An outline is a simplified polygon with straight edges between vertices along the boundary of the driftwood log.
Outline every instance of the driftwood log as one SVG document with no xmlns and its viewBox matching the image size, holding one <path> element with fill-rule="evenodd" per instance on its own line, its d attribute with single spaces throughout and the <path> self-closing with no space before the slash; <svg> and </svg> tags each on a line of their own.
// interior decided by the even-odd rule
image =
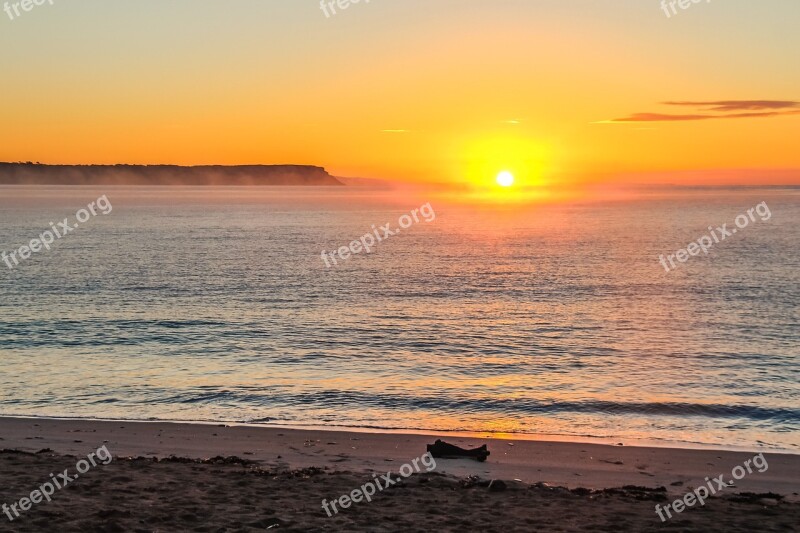
<svg viewBox="0 0 800 533">
<path fill-rule="evenodd" d="M 447 443 L 441 440 L 437 439 L 434 444 L 427 445 L 427 450 L 435 458 L 457 458 L 464 457 L 473 458 L 479 461 L 485 461 L 490 454 L 485 444 L 477 448 L 469 449 L 465 449 L 455 445 Z"/>
</svg>

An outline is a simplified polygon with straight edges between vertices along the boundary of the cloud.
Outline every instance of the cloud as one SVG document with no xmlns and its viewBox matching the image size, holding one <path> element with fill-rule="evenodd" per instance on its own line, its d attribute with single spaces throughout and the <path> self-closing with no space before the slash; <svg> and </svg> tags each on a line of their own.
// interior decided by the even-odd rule
<svg viewBox="0 0 800 533">
<path fill-rule="evenodd" d="M 762 110 L 767 109 L 783 109 L 800 107 L 800 102 L 788 101 L 756 100 L 746 100 L 738 101 L 735 100 L 731 101 L 699 102 L 672 101 L 662 103 L 667 105 L 699 107 L 709 107 L 708 111 L 721 112 Z"/>
<path fill-rule="evenodd" d="M 790 101 L 758 100 L 733 100 L 729 101 L 696 102 L 692 101 L 673 101 L 663 102 L 664 105 L 689 107 L 695 107 L 699 112 L 691 114 L 646 113 L 636 113 L 626 117 L 596 122 L 601 123 L 661 122 L 672 121 L 692 121 L 722 119 L 757 118 L 800 114 L 800 102 Z"/>
</svg>

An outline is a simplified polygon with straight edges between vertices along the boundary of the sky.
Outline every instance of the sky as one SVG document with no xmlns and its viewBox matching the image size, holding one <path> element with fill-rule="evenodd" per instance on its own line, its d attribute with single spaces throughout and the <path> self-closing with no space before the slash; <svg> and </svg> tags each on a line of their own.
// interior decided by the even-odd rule
<svg viewBox="0 0 800 533">
<path fill-rule="evenodd" d="M 366 0 L 326 15 L 318 0 L 52 0 L 18 16 L 0 11 L 0 161 L 39 161 L 43 163 L 310 164 L 323 166 L 335 175 L 419 182 L 484 183 L 505 169 L 529 186 L 599 183 L 800 184 L 800 70 L 798 66 L 800 3 L 796 0 L 712 0 L 665 12 L 659 0 Z"/>
</svg>

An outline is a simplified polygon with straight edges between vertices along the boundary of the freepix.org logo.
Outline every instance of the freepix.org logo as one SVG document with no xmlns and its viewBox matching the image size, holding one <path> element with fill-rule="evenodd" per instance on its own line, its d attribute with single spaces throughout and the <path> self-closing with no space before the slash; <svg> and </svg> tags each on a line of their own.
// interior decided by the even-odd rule
<svg viewBox="0 0 800 533">
<path fill-rule="evenodd" d="M 407 229 L 415 223 L 420 223 L 420 214 L 426 223 L 433 222 L 436 218 L 436 214 L 430 203 L 429 202 L 417 209 L 413 209 L 409 214 L 405 214 L 399 217 L 398 224 L 401 229 L 390 229 L 391 222 L 388 222 L 380 227 L 381 232 L 378 231 L 375 224 L 372 225 L 372 231 L 365 234 L 357 240 L 352 241 L 348 246 L 342 246 L 337 250 L 330 252 L 322 251 L 321 257 L 328 269 L 333 265 L 338 265 L 337 256 L 343 261 L 349 259 L 352 254 L 358 254 L 362 252 L 371 253 L 373 247 L 390 237 L 400 233 L 402 229 Z"/>
<path fill-rule="evenodd" d="M 12 21 L 19 17 L 25 12 L 30 12 L 35 6 L 39 6 L 47 3 L 50 5 L 54 5 L 54 0 L 22 0 L 18 2 L 5 2 L 3 8 L 3 9 Z"/>
<path fill-rule="evenodd" d="M 87 473 L 92 468 L 101 465 L 107 465 L 112 462 L 113 456 L 107 447 L 105 445 L 90 453 L 86 458 L 78 461 L 75 466 L 77 473 L 71 474 L 69 469 L 65 469 L 62 473 L 55 475 L 51 473 L 48 481 L 42 484 L 28 496 L 22 498 L 18 501 L 11 504 L 3 503 L 0 508 L 10 521 L 20 518 L 22 514 L 30 510 L 36 505 L 45 500 L 49 503 L 58 490 L 62 489 L 76 480 L 83 474 Z"/>
<path fill-rule="evenodd" d="M 78 222 L 71 224 L 68 217 L 58 224 L 50 223 L 50 230 L 46 230 L 36 239 L 32 239 L 28 244 L 20 246 L 17 250 L 9 252 L 0 252 L 0 259 L 11 269 L 19 265 L 21 261 L 28 259 L 34 253 L 39 253 L 44 248 L 49 251 L 55 241 L 62 238 L 76 229 L 80 223 L 84 223 L 99 214 L 106 215 L 112 212 L 113 207 L 105 194 L 75 213 L 75 217 Z"/>
<path fill-rule="evenodd" d="M 327 18 L 337 14 L 337 7 L 341 10 L 345 10 L 353 4 L 357 4 L 361 2 L 361 0 L 321 0 L 320 4 L 320 8 Z M 370 0 L 362 0 L 366 3 L 370 3 Z"/>
</svg>

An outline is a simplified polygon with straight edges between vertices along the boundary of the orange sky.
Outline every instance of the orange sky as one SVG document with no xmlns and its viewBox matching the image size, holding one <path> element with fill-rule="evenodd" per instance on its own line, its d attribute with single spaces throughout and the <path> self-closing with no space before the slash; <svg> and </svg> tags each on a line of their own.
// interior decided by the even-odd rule
<svg viewBox="0 0 800 533">
<path fill-rule="evenodd" d="M 0 17 L 0 66 L 3 98 L 0 107 L 0 161 L 32 160 L 50 163 L 317 164 L 336 175 L 457 184 L 489 184 L 500 170 L 512 170 L 520 184 L 536 187 L 591 182 L 632 183 L 800 183 L 800 104 L 798 68 L 800 3 L 795 0 L 697 4 L 668 18 L 657 2 L 598 2 L 590 0 L 510 0 L 468 3 L 461 0 L 380 0 L 354 5 L 327 18 L 315 0 L 244 0 L 224 5 L 208 0 L 116 2 L 88 1 L 39 6 L 14 20 Z"/>
</svg>

